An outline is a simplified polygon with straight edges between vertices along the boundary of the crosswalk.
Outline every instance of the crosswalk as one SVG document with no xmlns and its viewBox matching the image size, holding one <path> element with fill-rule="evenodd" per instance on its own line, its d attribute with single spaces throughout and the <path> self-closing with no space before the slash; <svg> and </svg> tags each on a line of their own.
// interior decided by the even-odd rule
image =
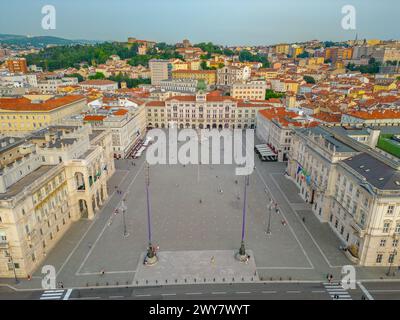
<svg viewBox="0 0 400 320">
<path fill-rule="evenodd" d="M 48 290 L 44 291 L 40 297 L 40 300 L 68 300 L 69 297 L 73 289 L 63 290 L 59 289 L 61 290 Z"/>
<path fill-rule="evenodd" d="M 331 283 L 327 282 L 323 284 L 326 290 L 332 299 L 337 300 L 352 300 L 352 299 L 349 293 L 344 289 L 340 283 Z"/>
</svg>

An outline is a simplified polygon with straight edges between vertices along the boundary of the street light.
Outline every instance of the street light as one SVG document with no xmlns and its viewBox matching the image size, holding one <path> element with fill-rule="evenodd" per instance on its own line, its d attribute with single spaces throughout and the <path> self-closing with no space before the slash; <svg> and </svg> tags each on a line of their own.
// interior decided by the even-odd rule
<svg viewBox="0 0 400 320">
<path fill-rule="evenodd" d="M 272 197 L 268 207 L 269 209 L 269 216 L 267 229 L 266 233 L 269 234 L 271 234 L 271 222 L 272 206 Z"/>
<path fill-rule="evenodd" d="M 128 238 L 129 234 L 127 231 L 126 219 L 125 215 L 126 213 L 127 207 L 125 203 L 125 201 L 127 200 L 123 199 L 119 208 L 122 212 L 123 224 L 123 236 Z"/>
<path fill-rule="evenodd" d="M 156 255 L 155 254 L 152 243 L 151 222 L 150 200 L 149 189 L 150 180 L 149 171 L 149 165 L 146 161 L 146 194 L 147 212 L 148 232 L 148 248 L 146 258 L 146 264 L 148 265 L 152 265 L 156 263 L 157 263 L 158 259 Z"/>
<path fill-rule="evenodd" d="M 244 191 L 244 199 L 242 215 L 242 226 L 241 241 L 241 245 L 239 251 L 236 256 L 237 259 L 242 262 L 247 261 L 248 258 L 246 253 L 244 241 L 245 235 L 245 228 L 246 210 L 247 190 L 247 188 L 249 176 L 245 176 Z"/>
</svg>

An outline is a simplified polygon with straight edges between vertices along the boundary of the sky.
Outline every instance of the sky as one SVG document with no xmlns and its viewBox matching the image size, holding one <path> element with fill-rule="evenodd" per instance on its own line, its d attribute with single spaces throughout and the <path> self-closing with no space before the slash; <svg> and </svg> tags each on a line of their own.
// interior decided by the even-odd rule
<svg viewBox="0 0 400 320">
<path fill-rule="evenodd" d="M 193 43 L 210 41 L 223 45 L 265 45 L 283 42 L 298 42 L 315 39 L 338 41 L 352 39 L 358 34 L 358 39 L 400 39 L 399 17 L 400 13 L 400 0 L 140 0 L 0 0 L 0 33 L 28 35 L 45 35 L 62 37 L 70 39 L 105 40 L 125 41 L 129 36 L 160 42 L 175 43 L 187 38 Z M 356 30 L 346 30 L 341 27 L 343 5 L 353 5 L 356 11 Z M 42 25 L 43 15 L 41 11 L 44 5 L 53 5 L 56 10 L 56 30 L 43 30 Z"/>
</svg>

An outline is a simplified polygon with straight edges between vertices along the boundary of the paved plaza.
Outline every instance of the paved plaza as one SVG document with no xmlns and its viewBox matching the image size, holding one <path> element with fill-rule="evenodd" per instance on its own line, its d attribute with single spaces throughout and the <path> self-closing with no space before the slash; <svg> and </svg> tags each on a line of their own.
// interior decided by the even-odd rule
<svg viewBox="0 0 400 320">
<path fill-rule="evenodd" d="M 245 244 L 251 257 L 248 265 L 234 259 L 234 253 L 240 248 L 244 185 L 244 177 L 235 175 L 236 165 L 150 165 L 150 191 L 152 243 L 159 247 L 159 263 L 154 266 L 143 266 L 143 259 L 148 242 L 145 182 L 146 177 L 145 154 L 140 159 L 115 161 L 117 170 L 109 184 L 110 197 L 93 220 L 82 220 L 75 223 L 48 256 L 44 264 L 54 265 L 57 271 L 57 280 L 62 281 L 65 287 L 76 287 L 124 284 L 143 285 L 148 279 L 148 284 L 175 284 L 175 280 L 182 284 L 185 278 L 193 282 L 195 278 L 219 282 L 232 278 L 248 281 L 294 280 L 309 281 L 325 281 L 326 273 L 332 273 L 339 279 L 342 265 L 352 264 L 339 249 L 340 242 L 327 224 L 321 224 L 311 211 L 310 205 L 302 200 L 294 183 L 285 176 L 285 163 L 261 162 L 255 156 L 255 169 L 249 179 L 246 223 Z M 357 268 L 358 279 L 385 278 L 385 268 Z M 21 281 L 17 287 L 40 287 L 41 273 L 39 268 L 31 281 Z M 270 234 L 266 233 L 269 216 L 268 205 L 270 196 L 279 204 L 280 213 L 271 212 Z M 121 210 L 115 214 L 115 208 L 120 208 L 124 198 L 127 209 L 124 217 Z M 121 196 L 115 192 L 115 186 L 124 192 Z M 1 283 L 12 283 L 12 279 L 6 279 Z M 215 255 L 215 265 L 209 260 Z"/>
</svg>

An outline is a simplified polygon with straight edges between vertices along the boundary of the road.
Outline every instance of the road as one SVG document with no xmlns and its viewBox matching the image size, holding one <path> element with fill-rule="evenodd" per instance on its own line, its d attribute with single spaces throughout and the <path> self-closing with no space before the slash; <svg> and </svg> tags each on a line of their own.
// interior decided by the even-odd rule
<svg viewBox="0 0 400 320">
<path fill-rule="evenodd" d="M 361 300 L 363 295 L 368 300 L 400 300 L 400 282 L 364 282 L 355 289 L 345 290 L 335 283 L 327 284 L 314 282 L 302 283 L 257 283 L 235 284 L 179 285 L 139 287 L 110 287 L 42 290 L 31 290 L 15 291 L 7 287 L 0 287 L 0 300 L 16 299 L 23 300 L 114 300 L 136 299 L 141 300 Z"/>
</svg>

